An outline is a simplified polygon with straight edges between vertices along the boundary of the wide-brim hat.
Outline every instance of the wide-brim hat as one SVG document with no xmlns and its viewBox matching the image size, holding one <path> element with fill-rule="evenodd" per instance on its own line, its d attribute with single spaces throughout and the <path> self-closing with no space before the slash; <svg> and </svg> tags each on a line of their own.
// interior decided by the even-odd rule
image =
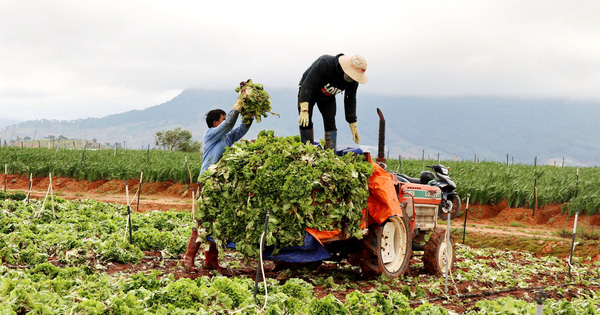
<svg viewBox="0 0 600 315">
<path fill-rule="evenodd" d="M 341 66 L 343 70 L 349 77 L 358 82 L 363 84 L 367 82 L 368 78 L 365 73 L 367 67 L 367 63 L 364 57 L 357 55 L 350 56 L 342 55 L 338 59 Z"/>
</svg>

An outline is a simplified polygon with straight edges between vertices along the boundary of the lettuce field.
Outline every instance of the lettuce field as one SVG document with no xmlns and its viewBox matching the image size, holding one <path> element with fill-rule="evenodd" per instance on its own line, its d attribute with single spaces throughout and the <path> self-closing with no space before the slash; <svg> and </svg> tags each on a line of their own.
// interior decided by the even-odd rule
<svg viewBox="0 0 600 315">
<path fill-rule="evenodd" d="M 600 314 L 600 251 L 585 252 L 598 243 L 578 238 L 576 253 L 571 265 L 566 257 L 524 250 L 512 251 L 479 246 L 483 235 L 468 231 L 465 243 L 461 243 L 462 229 L 452 231 L 456 244 L 455 270 L 447 278 L 426 274 L 420 257 L 412 256 L 408 273 L 396 278 L 368 277 L 345 259 L 279 269 L 271 260 L 264 263 L 264 278 L 255 286 L 258 261 L 235 250 L 221 251 L 220 263 L 226 269 L 189 271 L 180 265 L 194 223 L 191 211 L 180 210 L 132 212 L 129 230 L 127 206 L 84 198 L 69 200 L 53 195 L 54 202 L 26 197 L 27 191 L 13 189 L 19 179 L 54 177 L 71 178 L 89 182 L 100 180 L 137 180 L 144 173 L 144 182 L 175 182 L 184 187 L 197 181 L 202 155 L 153 150 L 83 150 L 5 147 L 0 149 L 0 161 L 11 178 L 0 194 L 0 314 L 535 314 L 537 307 L 543 307 L 545 314 Z M 597 214 L 599 208 L 600 169 L 592 167 L 584 168 L 503 164 L 491 162 L 440 161 L 447 166 L 464 202 L 468 194 L 472 205 L 505 205 L 511 208 L 540 208 L 547 205 L 560 205 L 565 213 Z M 438 161 L 404 160 L 390 159 L 387 165 L 388 172 L 404 173 L 414 177 Z M 550 249 L 558 243 L 570 243 L 564 237 L 550 240 L 540 236 L 524 242 Z M 204 255 L 201 249 L 195 262 L 200 265 Z M 121 194 L 121 189 L 101 194 Z M 150 191 L 144 198 L 153 198 Z"/>
<path fill-rule="evenodd" d="M 38 200 L 23 201 L 20 194 L 9 194 L 0 204 L 0 314 L 315 314 L 535 314 L 537 294 L 547 314 L 597 314 L 600 306 L 599 264 L 575 258 L 570 278 L 566 260 L 550 256 L 539 257 L 527 252 L 471 248 L 457 243 L 456 270 L 450 275 L 447 292 L 443 278 L 426 275 L 416 259 L 407 274 L 396 279 L 363 277 L 359 269 L 344 262 L 325 262 L 317 268 L 275 271 L 272 262 L 265 262 L 266 283 L 260 282 L 254 298 L 254 280 L 256 260 L 241 260 L 241 255 L 234 251 L 223 252 L 221 264 L 228 268 L 220 273 L 213 271 L 188 272 L 179 265 L 192 225 L 190 214 L 183 211 L 152 211 L 132 214 L 133 239 L 130 244 L 127 235 L 127 210 L 125 206 L 88 200 L 68 201 L 57 198 L 53 207 Z"/>
</svg>

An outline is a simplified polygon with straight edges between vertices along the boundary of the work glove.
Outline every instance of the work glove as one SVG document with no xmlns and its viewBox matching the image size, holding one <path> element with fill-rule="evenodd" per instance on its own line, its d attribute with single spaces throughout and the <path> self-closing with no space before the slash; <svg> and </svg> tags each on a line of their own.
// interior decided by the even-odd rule
<svg viewBox="0 0 600 315">
<path fill-rule="evenodd" d="M 357 123 L 355 122 L 353 123 L 349 123 L 350 128 L 352 133 L 353 139 L 356 144 L 359 144 L 360 140 L 360 138 L 359 134 L 357 130 Z"/>
<path fill-rule="evenodd" d="M 238 98 L 236 102 L 233 106 L 233 109 L 239 112 L 241 112 L 241 110 L 243 106 L 244 103 L 242 99 L 240 98 L 242 97 L 238 97 Z"/>
<path fill-rule="evenodd" d="M 309 125 L 309 114 L 308 110 L 309 106 L 308 102 L 304 102 L 300 103 L 299 125 L 302 127 L 305 127 Z"/>
</svg>

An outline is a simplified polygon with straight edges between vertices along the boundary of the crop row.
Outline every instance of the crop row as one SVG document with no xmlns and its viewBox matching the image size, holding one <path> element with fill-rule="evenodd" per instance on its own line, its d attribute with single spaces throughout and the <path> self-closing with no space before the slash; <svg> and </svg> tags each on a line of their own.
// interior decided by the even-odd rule
<svg viewBox="0 0 600 315">
<path fill-rule="evenodd" d="M 54 198 L 54 212 L 50 203 L 46 203 L 42 209 L 43 202 L 32 199 L 29 203 L 22 201 L 4 200 L 0 205 L 0 260 L 6 263 L 33 265 L 51 260 L 69 264 L 83 263 L 91 257 L 96 257 L 101 260 L 110 260 L 120 262 L 137 262 L 144 256 L 143 251 L 158 250 L 167 255 L 183 254 L 191 228 L 190 215 L 184 212 L 163 211 L 152 211 L 144 213 L 133 212 L 132 217 L 133 245 L 126 239 L 127 211 L 125 206 L 116 204 L 107 204 L 91 200 L 67 201 L 61 198 Z"/>
<path fill-rule="evenodd" d="M 600 168 L 594 167 L 577 168 L 573 167 L 538 166 L 517 164 L 512 166 L 497 162 L 441 161 L 450 168 L 450 175 L 457 185 L 457 190 L 464 202 L 470 194 L 470 203 L 494 205 L 506 200 L 509 207 L 540 207 L 551 204 L 565 204 L 565 208 L 571 215 L 578 211 L 589 215 L 597 213 L 600 209 Z M 18 174 L 37 177 L 52 175 L 93 181 L 99 179 L 119 179 L 123 180 L 139 178 L 140 172 L 144 171 L 144 180 L 155 182 L 172 180 L 181 183 L 196 182 L 201 166 L 201 157 L 199 153 L 188 154 L 156 150 L 121 150 L 116 153 L 112 150 L 83 150 L 5 147 L 0 149 L 0 163 L 5 164 L 9 174 Z M 389 159 L 388 171 L 395 171 L 418 177 L 420 171 L 427 170 L 426 165 L 438 163 L 432 160 L 405 160 Z"/>
<path fill-rule="evenodd" d="M 479 204 L 494 205 L 506 200 L 509 207 L 518 207 L 537 208 L 553 204 L 565 204 L 564 210 L 573 215 L 576 211 L 590 215 L 597 213 L 600 209 L 600 199 L 597 195 L 600 191 L 600 168 L 594 167 L 577 168 L 573 167 L 560 167 L 544 165 L 540 166 L 518 164 L 514 165 L 495 162 L 449 161 L 441 161 L 441 163 L 450 168 L 450 176 L 457 185 L 457 190 L 464 203 L 469 194 L 471 204 Z M 391 160 L 387 170 L 402 173 L 418 178 L 420 171 L 428 170 L 427 165 L 437 164 L 438 161 L 402 160 L 399 165 L 398 160 Z"/>
<path fill-rule="evenodd" d="M 170 180 L 181 183 L 188 183 L 196 181 L 200 171 L 202 156 L 198 153 L 186 153 L 174 151 L 148 150 L 81 150 L 63 149 L 5 147 L 0 149 L 0 163 L 7 168 L 8 174 L 19 174 L 27 176 L 44 177 L 51 173 L 54 176 L 73 178 L 91 181 L 102 179 L 110 180 L 115 179 L 125 180 L 139 178 L 142 171 L 145 181 L 157 182 Z"/>
<path fill-rule="evenodd" d="M 372 281 L 365 288 L 341 272 L 326 279 L 312 277 L 309 273 L 301 279 L 292 277 L 282 284 L 276 279 L 267 278 L 267 290 L 259 285 L 257 299 L 252 298 L 253 280 L 245 276 L 227 278 L 219 275 L 176 279 L 172 273 L 158 270 L 113 276 L 106 274 L 93 257 L 99 257 L 104 261 L 137 262 L 145 251 L 159 251 L 166 255 L 177 255 L 183 252 L 191 226 L 189 214 L 184 212 L 163 212 L 133 213 L 134 243 L 130 244 L 125 240 L 126 208 L 120 205 L 107 204 L 89 200 L 72 202 L 58 199 L 54 211 L 49 207 L 41 209 L 39 200 L 30 202 L 6 200 L 0 202 L 0 314 L 23 314 L 27 313 L 60 314 L 72 313 L 83 314 L 212 314 L 216 313 L 271 314 L 453 314 L 450 310 L 423 301 L 433 296 L 443 296 L 443 278 L 417 275 L 392 279 L 382 278 Z M 453 276 L 454 282 L 472 284 L 468 288 L 474 292 L 481 287 L 487 290 L 527 288 L 538 286 L 540 279 L 562 282 L 567 271 L 563 261 L 554 257 L 536 257 L 526 252 L 514 252 L 472 248 L 457 244 L 457 269 Z M 547 292 L 573 297 L 570 301 L 550 298 L 544 301 L 544 308 L 556 314 L 598 314 L 600 297 L 594 290 L 598 285 L 599 269 L 595 266 L 583 266 L 578 258 L 574 259 L 576 280 L 590 289 L 582 289 L 568 285 L 547 286 Z M 508 297 L 495 300 L 481 300 L 466 314 L 533 313 L 536 305 L 526 301 Z M 315 286 L 328 288 L 327 296 L 320 298 L 315 295 Z M 346 292 L 343 303 L 336 297 L 340 291 Z M 497 263 L 492 266 L 483 257 L 488 257 Z M 517 264 L 518 258 L 526 264 Z M 60 268 L 54 264 L 67 265 Z M 459 299 L 450 303 L 460 303 Z"/>
</svg>

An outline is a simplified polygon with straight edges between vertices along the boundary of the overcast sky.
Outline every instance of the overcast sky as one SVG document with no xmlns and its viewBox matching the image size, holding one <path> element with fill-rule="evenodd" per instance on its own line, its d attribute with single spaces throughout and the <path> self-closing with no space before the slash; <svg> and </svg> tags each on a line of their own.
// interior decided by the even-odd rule
<svg viewBox="0 0 600 315">
<path fill-rule="evenodd" d="M 359 93 L 437 96 L 460 95 L 484 95 L 530 97 L 558 97 L 600 100 L 600 1 L 505 0 L 441 1 L 244 1 L 54 0 L 0 0 L 0 118 L 21 120 L 38 119 L 71 119 L 103 116 L 133 109 L 141 109 L 168 101 L 187 88 L 234 89 L 240 81 L 250 78 L 268 88 L 295 88 L 302 73 L 321 54 L 360 54 L 367 58 L 369 82 L 359 88 Z"/>
</svg>

